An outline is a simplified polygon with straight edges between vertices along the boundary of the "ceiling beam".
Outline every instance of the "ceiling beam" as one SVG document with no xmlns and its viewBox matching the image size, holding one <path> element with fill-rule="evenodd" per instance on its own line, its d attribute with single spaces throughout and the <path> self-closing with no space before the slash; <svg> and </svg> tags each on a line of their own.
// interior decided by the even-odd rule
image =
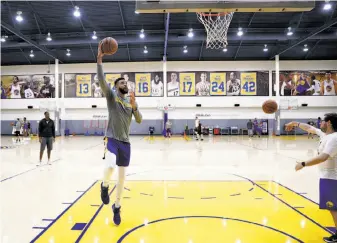
<svg viewBox="0 0 337 243">
<path fill-rule="evenodd" d="M 314 51 L 318 45 L 321 41 L 322 40 L 318 40 L 312 48 L 310 48 L 304 59 L 307 60 L 305 59 L 309 59 L 308 58 Z"/>
<path fill-rule="evenodd" d="M 124 19 L 124 14 L 123 16 L 122 8 L 120 2 L 120 0 L 118 0 L 118 2 L 121 18 L 124 31 L 124 35 L 127 36 L 126 27 Z M 127 42 L 127 47 L 128 57 L 129 61 L 131 61 L 131 57 L 128 43 Z"/>
<path fill-rule="evenodd" d="M 168 37 L 169 27 L 170 17 L 170 13 L 168 13 L 166 14 L 165 29 L 165 34 L 164 49 L 163 61 L 166 61 L 167 59 L 167 53 Z"/>
<path fill-rule="evenodd" d="M 40 33 L 41 34 L 40 24 L 42 27 L 44 32 L 48 31 L 47 30 L 46 27 L 44 23 L 40 17 L 36 12 L 32 5 L 31 4 L 28 0 L 26 0 L 26 2 L 28 6 L 28 7 L 33 13 L 36 23 L 37 26 Z"/>
<path fill-rule="evenodd" d="M 204 44 L 204 40 L 203 39 L 202 44 L 200 49 L 199 58 L 199 62 L 201 60 L 203 49 Z"/>
<path fill-rule="evenodd" d="M 5 22 L 3 21 L 1 21 L 1 25 L 3 28 L 17 36 L 31 45 L 40 50 L 50 57 L 54 59 L 59 59 L 57 56 L 48 49 L 40 45 L 36 42 L 26 37 L 17 29 L 11 26 Z M 62 63 L 61 59 L 60 62 Z"/>
<path fill-rule="evenodd" d="M 337 24 L 337 18 L 334 18 L 326 23 L 322 26 L 318 28 L 314 31 L 313 31 L 304 37 L 299 39 L 299 40 L 294 43 L 289 45 L 285 48 L 279 52 L 275 55 L 274 55 L 269 59 L 273 59 L 276 55 L 280 55 L 291 49 L 296 46 L 300 44 L 319 33 L 323 31 L 331 26 L 335 24 Z"/>
</svg>

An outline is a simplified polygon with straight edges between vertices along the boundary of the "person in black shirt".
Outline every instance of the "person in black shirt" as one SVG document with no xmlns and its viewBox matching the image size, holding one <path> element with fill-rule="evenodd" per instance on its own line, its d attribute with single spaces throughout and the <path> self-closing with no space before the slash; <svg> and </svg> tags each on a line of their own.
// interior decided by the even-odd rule
<svg viewBox="0 0 337 243">
<path fill-rule="evenodd" d="M 46 146 L 47 146 L 48 160 L 48 164 L 51 165 L 50 157 L 52 148 L 53 148 L 53 143 L 55 140 L 55 128 L 54 121 L 50 119 L 49 112 L 44 112 L 45 118 L 40 121 L 39 124 L 39 141 L 41 145 L 40 148 L 40 160 L 38 166 L 41 165 L 43 154 Z"/>
</svg>

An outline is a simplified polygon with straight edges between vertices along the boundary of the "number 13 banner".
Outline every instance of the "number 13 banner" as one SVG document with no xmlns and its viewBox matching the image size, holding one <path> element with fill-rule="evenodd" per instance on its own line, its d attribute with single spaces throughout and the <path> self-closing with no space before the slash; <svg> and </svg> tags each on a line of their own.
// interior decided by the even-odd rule
<svg viewBox="0 0 337 243">
<path fill-rule="evenodd" d="M 256 93 L 257 88 L 256 83 L 256 73 L 254 72 L 251 73 L 241 73 L 241 95 L 248 95 L 246 96 L 253 95 L 251 96 L 256 95 L 257 91 Z"/>
<path fill-rule="evenodd" d="M 215 96 L 219 95 L 223 96 L 226 95 L 226 84 L 225 80 L 226 76 L 226 73 L 210 73 L 210 80 L 211 84 L 210 95 Z"/>
<path fill-rule="evenodd" d="M 151 73 L 137 73 L 135 74 L 136 84 L 136 96 L 151 96 Z"/>
<path fill-rule="evenodd" d="M 195 73 L 181 73 L 179 74 L 180 86 L 180 96 L 194 96 L 195 94 Z"/>
<path fill-rule="evenodd" d="M 85 74 L 83 75 L 76 75 L 76 97 L 90 97 L 92 96 L 91 91 L 91 74 Z"/>
</svg>

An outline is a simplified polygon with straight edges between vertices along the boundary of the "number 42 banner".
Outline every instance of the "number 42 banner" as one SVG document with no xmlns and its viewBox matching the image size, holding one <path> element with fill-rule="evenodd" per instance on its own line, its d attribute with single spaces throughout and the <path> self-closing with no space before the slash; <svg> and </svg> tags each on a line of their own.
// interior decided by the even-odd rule
<svg viewBox="0 0 337 243">
<path fill-rule="evenodd" d="M 151 73 L 136 73 L 135 77 L 136 81 L 136 96 L 151 96 Z"/>
<path fill-rule="evenodd" d="M 252 73 L 241 73 L 241 95 L 256 95 L 256 77 L 256 73 L 254 72 L 250 72 Z"/>
</svg>

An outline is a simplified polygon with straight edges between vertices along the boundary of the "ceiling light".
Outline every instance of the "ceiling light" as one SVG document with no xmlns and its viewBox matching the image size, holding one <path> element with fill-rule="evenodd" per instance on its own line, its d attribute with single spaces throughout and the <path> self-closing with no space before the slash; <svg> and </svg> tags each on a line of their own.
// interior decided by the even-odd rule
<svg viewBox="0 0 337 243">
<path fill-rule="evenodd" d="M 93 31 L 92 39 L 96 40 L 97 39 L 96 32 L 97 31 Z"/>
<path fill-rule="evenodd" d="M 242 28 L 240 27 L 239 26 L 237 34 L 238 36 L 242 36 L 243 34 Z"/>
<path fill-rule="evenodd" d="M 188 33 L 188 37 L 191 38 L 194 36 L 193 30 L 194 29 L 190 28 Z"/>
<path fill-rule="evenodd" d="M 288 30 L 287 34 L 288 36 L 292 36 L 293 34 L 293 30 L 292 32 L 291 27 L 288 27 Z"/>
<path fill-rule="evenodd" d="M 70 49 L 67 49 L 67 53 L 66 54 L 67 56 L 71 56 Z"/>
<path fill-rule="evenodd" d="M 146 55 L 148 52 L 147 47 L 145 45 L 144 47 L 144 51 L 143 51 Z"/>
<path fill-rule="evenodd" d="M 51 35 L 49 31 L 46 38 L 47 41 L 52 41 Z"/>
<path fill-rule="evenodd" d="M 139 36 L 141 37 L 139 38 L 143 38 L 141 39 L 145 38 L 145 36 L 144 29 L 140 29 L 142 30 L 139 32 L 141 32 Z"/>
<path fill-rule="evenodd" d="M 76 17 L 80 17 L 81 15 L 80 10 L 79 12 L 79 8 L 80 7 L 76 6 L 73 8 L 75 9 L 73 13 L 74 16 Z"/>
<path fill-rule="evenodd" d="M 307 52 L 309 50 L 307 46 L 307 44 L 305 44 L 304 47 L 303 51 Z"/>
<path fill-rule="evenodd" d="M 226 46 L 223 50 L 223 52 L 227 52 L 228 50 Z"/>
<path fill-rule="evenodd" d="M 17 11 L 17 14 L 16 19 L 18 22 L 22 22 L 23 21 L 22 12 L 21 11 Z"/>
<path fill-rule="evenodd" d="M 5 42 L 8 37 L 9 36 L 1 36 L 1 42 Z"/>
<path fill-rule="evenodd" d="M 263 51 L 266 52 L 268 51 L 267 44 L 265 44 L 264 47 Z"/>
<path fill-rule="evenodd" d="M 325 10 L 330 10 L 332 6 L 331 5 L 329 0 L 326 0 L 323 8 Z"/>
<path fill-rule="evenodd" d="M 29 57 L 30 56 L 32 58 L 35 56 L 33 52 L 33 50 L 31 50 L 30 53 Z"/>
<path fill-rule="evenodd" d="M 189 53 L 188 52 L 187 46 L 182 47 L 184 48 L 183 52 L 185 53 Z"/>
</svg>

